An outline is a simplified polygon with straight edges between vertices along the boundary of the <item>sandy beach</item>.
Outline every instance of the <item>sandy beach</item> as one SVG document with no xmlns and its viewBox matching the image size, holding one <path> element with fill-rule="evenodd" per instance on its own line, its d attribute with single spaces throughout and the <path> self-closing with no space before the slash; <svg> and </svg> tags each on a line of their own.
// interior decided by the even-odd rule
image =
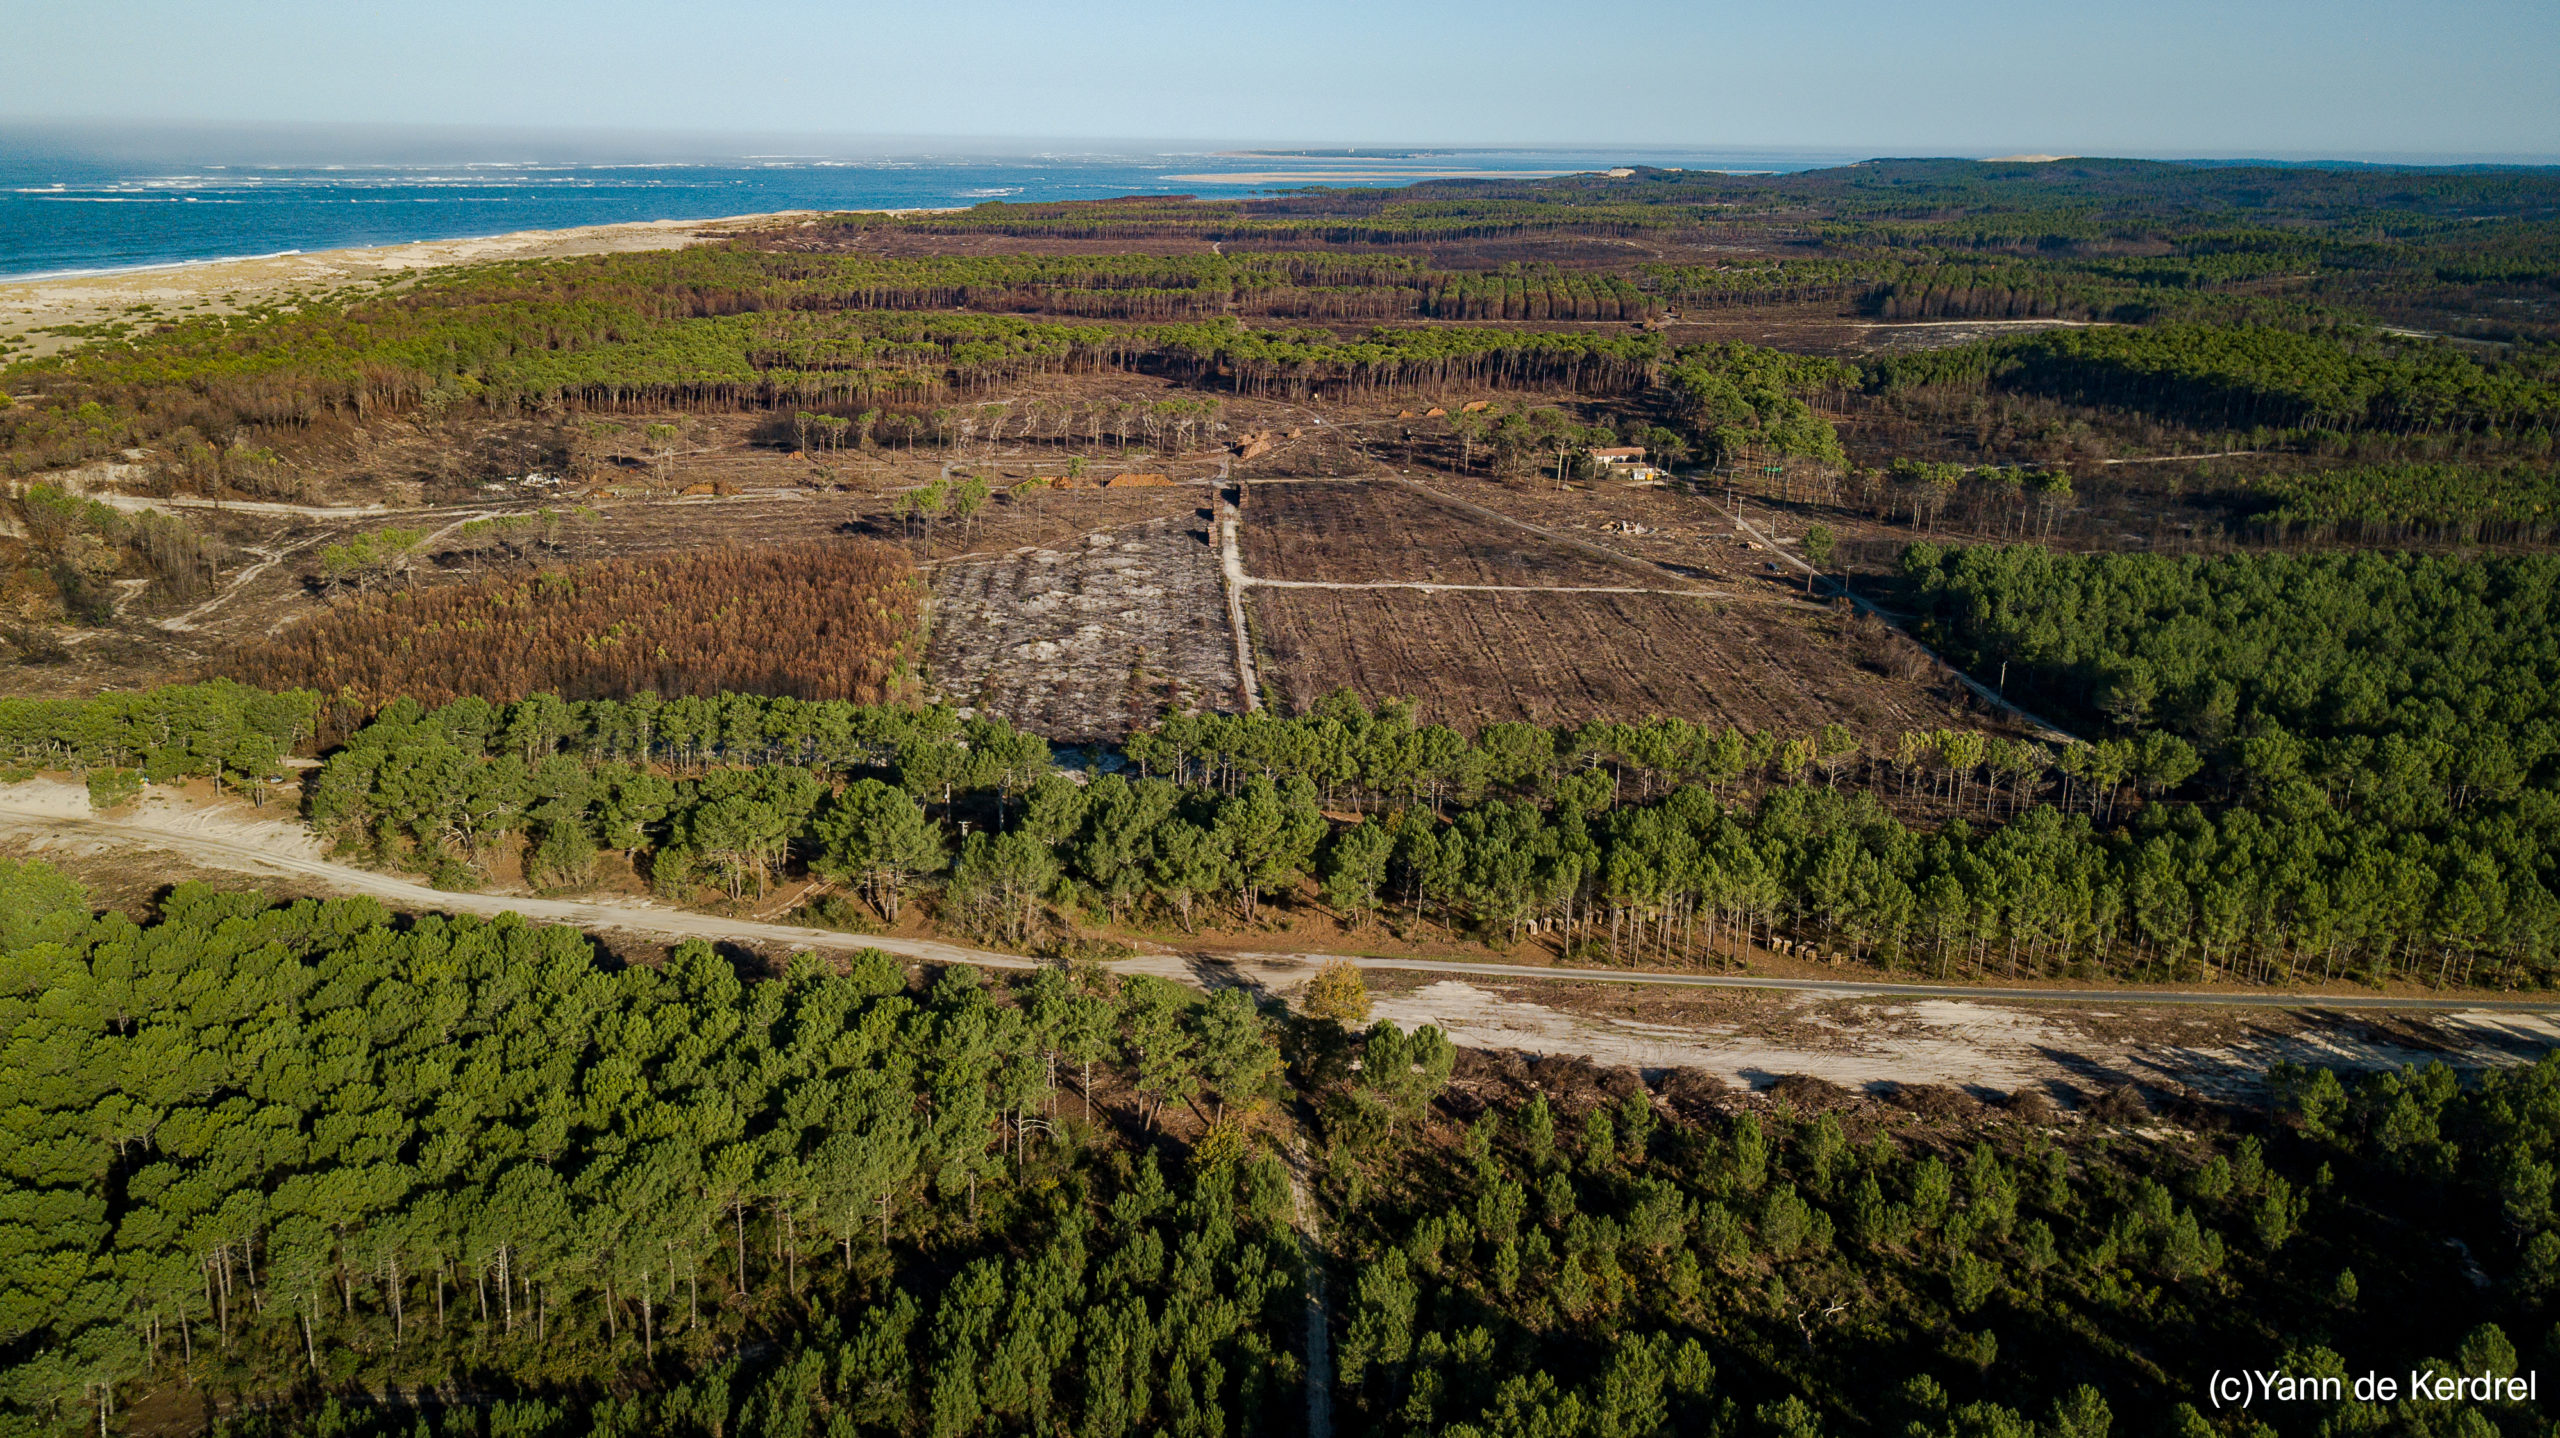
<svg viewBox="0 0 2560 1438">
<path fill-rule="evenodd" d="M 490 261 L 674 249 L 747 228 L 801 221 L 817 211 L 791 211 L 700 220 L 621 223 L 228 260 L 0 283 L 0 344 L 31 338 L 33 349 L 12 349 L 10 360 L 52 354 L 83 342 L 78 337 L 33 332 L 134 318 L 136 308 L 151 305 L 161 317 L 226 313 L 293 294 L 315 292 L 447 266 Z"/>
</svg>

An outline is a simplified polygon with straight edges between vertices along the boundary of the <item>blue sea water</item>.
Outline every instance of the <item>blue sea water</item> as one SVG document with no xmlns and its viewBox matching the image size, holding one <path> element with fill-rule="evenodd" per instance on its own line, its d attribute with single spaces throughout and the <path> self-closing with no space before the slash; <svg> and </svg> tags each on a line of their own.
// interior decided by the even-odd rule
<svg viewBox="0 0 2560 1438">
<path fill-rule="evenodd" d="M 1319 173 L 1340 184 L 1392 184 L 1431 169 L 1524 173 L 1595 170 L 1630 164 L 1747 171 L 1796 170 L 1844 162 L 1850 155 L 1716 151 L 1440 149 L 1241 153 L 1138 148 L 896 153 L 704 153 L 701 145 L 670 146 L 681 158 L 651 158 L 645 146 L 616 145 L 610 158 L 595 158 L 593 142 L 400 140 L 315 147 L 193 136 L 100 144 L 75 132 L 0 127 L 0 280 L 628 221 L 702 219 L 782 210 L 947 207 L 995 201 L 1073 200 L 1149 194 L 1246 195 L 1287 187 L 1249 177 L 1272 172 Z"/>
</svg>

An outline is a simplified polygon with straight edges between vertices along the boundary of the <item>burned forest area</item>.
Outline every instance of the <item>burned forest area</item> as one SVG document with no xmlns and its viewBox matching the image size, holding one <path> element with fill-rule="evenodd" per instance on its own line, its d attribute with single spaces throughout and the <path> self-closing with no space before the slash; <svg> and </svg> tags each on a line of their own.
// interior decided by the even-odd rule
<svg viewBox="0 0 2560 1438">
<path fill-rule="evenodd" d="M 719 221 L 637 247 L 419 267 L 285 295 L 147 301 L 92 325 L 1 331 L 0 789 L 0 1434 L 687 1435 L 1923 1438 L 2545 1433 L 2543 1400 L 2345 1396 L 2237 1411 L 2211 1401 L 2217 1365 L 2513 1379 L 2560 1353 L 2560 1019 L 2560 228 L 2552 171 L 1889 159 L 1778 175 L 1669 170 Z"/>
</svg>

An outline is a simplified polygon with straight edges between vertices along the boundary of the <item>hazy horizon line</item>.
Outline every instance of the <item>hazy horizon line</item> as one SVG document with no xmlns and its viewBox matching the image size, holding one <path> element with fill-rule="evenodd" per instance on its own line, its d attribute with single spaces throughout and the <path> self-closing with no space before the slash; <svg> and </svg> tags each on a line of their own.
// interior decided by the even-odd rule
<svg viewBox="0 0 2560 1438">
<path fill-rule="evenodd" d="M 1344 140 L 1200 135 L 941 134 L 759 129 L 740 130 L 423 122 L 242 121 L 68 116 L 0 115 L 0 143 L 14 132 L 34 132 L 109 152 L 97 158 L 174 158 L 148 152 L 162 145 L 268 141 L 338 155 L 382 145 L 457 144 L 581 147 L 625 160 L 647 154 L 662 163 L 837 158 L 918 158 L 942 152 L 983 155 L 1176 153 L 1389 159 L 1429 153 L 1592 154 L 1780 158 L 1823 167 L 1889 159 L 1993 159 L 2015 154 L 2051 154 L 2063 158 L 2227 163 L 2252 160 L 2284 165 L 2368 165 L 2417 168 L 2484 166 L 2531 168 L 2560 166 L 2560 154 L 2525 151 L 2399 151 L 2368 149 L 2081 147 L 1989 142 L 1912 144 L 1904 141 L 1869 147 L 1812 144 L 1611 140 L 1391 139 Z M 525 158 L 570 163 L 589 156 L 552 153 Z M 421 163 L 460 162 L 447 154 Z M 705 153 L 670 155 L 671 146 Z"/>
</svg>

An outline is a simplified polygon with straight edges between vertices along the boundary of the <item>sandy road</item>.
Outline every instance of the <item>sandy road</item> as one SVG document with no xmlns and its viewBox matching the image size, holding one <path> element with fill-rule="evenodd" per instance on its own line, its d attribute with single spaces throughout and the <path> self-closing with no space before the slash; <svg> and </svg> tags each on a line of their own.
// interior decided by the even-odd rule
<svg viewBox="0 0 2560 1438">
<path fill-rule="evenodd" d="M 155 497 L 125 493 L 111 487 L 137 466 L 105 465 L 71 473 L 69 480 L 82 496 L 125 512 L 188 510 L 203 513 L 255 515 L 332 522 L 366 522 L 395 517 L 416 523 L 425 531 L 415 547 L 420 553 L 471 521 L 511 514 L 537 512 L 540 506 L 531 501 L 518 505 L 493 505 L 485 502 L 402 508 L 376 504 L 333 506 L 264 501 L 218 500 L 194 496 Z M 155 627 L 167 633 L 191 633 L 244 592 L 252 582 L 291 556 L 331 539 L 328 532 L 316 532 L 289 543 L 242 546 L 258 559 L 230 574 L 210 597 L 180 614 L 152 621 Z"/>
<path fill-rule="evenodd" d="M 493 916 L 504 912 L 593 931 L 779 945 L 837 951 L 875 949 L 927 962 L 1030 969 L 1043 962 L 1033 957 L 929 940 L 872 936 L 727 917 L 638 900 L 576 900 L 444 890 L 323 857 L 321 844 L 302 823 L 231 805 L 188 806 L 156 792 L 115 818 L 91 813 L 85 790 L 64 781 L 38 779 L 0 787 L 0 834 L 41 848 L 97 846 L 163 851 L 217 870 L 300 878 L 402 907 Z M 1289 988 L 1326 963 L 1347 961 L 1367 971 L 1424 973 L 1490 981 L 1550 981 L 1773 992 L 1884 1000 L 2026 1001 L 2035 1003 L 2397 1012 L 2505 1012 L 2560 1015 L 2560 998 L 2420 998 L 2276 991 L 2002 986 L 1544 966 L 1306 951 L 1150 955 L 1118 962 L 1129 971 L 1177 974 L 1212 983 L 1221 972 L 1268 981 L 1255 987 Z"/>
<path fill-rule="evenodd" d="M 298 822 L 268 818 L 228 806 L 186 807 L 154 794 L 115 819 L 89 814 L 85 791 L 66 783 L 38 780 L 0 788 L 0 833 L 37 851 L 107 847 L 168 853 L 210 869 L 309 880 L 344 894 L 369 896 L 401 908 L 494 916 L 505 912 L 600 933 L 620 932 L 664 939 L 745 942 L 814 950 L 849 951 L 872 948 L 927 962 L 1029 968 L 1035 959 L 922 940 L 859 936 L 826 930 L 734 919 L 648 903 L 550 899 L 447 891 L 324 858 L 318 841 Z"/>
<path fill-rule="evenodd" d="M 1243 606 L 1243 591 L 1252 582 L 1244 570 L 1238 542 L 1238 509 L 1222 494 L 1215 500 L 1225 603 L 1234 649 L 1240 701 L 1248 713 L 1261 709 L 1260 684 Z"/>
<path fill-rule="evenodd" d="M 1332 1369 L 1329 1339 L 1330 1313 L 1325 1280 L 1327 1253 L 1322 1232 L 1320 1207 L 1313 1200 L 1308 1179 L 1310 1164 L 1303 1138 L 1293 1139 L 1286 1150 L 1294 1220 L 1304 1264 L 1304 1362 L 1307 1438 L 1330 1438 L 1332 1431 L 1331 1407 Z"/>
<path fill-rule="evenodd" d="M 2413 1012 L 2501 1011 L 2560 1014 L 2560 998 L 2500 1000 L 2465 998 L 2439 1000 L 2390 996 L 2313 994 L 2266 990 L 2227 991 L 2132 988 L 2076 989 L 2029 986 L 1941 985 L 1853 979 L 1836 980 L 1502 964 L 1487 962 L 1301 953 L 1297 954 L 1224 954 L 1219 961 L 1290 971 L 1310 971 L 1323 964 L 1346 959 L 1364 970 L 1418 972 L 1494 980 L 1564 981 L 1686 988 L 1768 991 L 1870 999 L 2016 1000 L 2043 1003 L 2193 1006 L 2295 1010 L 2311 1007 L 2344 1011 Z"/>
<path fill-rule="evenodd" d="M 1409 590 L 1429 593 L 1445 591 L 1462 592 L 1594 594 L 1659 594 L 1687 598 L 1731 599 L 1735 597 L 1721 591 L 1655 588 L 1632 586 L 1513 585 L 1411 581 L 1331 581 L 1295 580 L 1242 576 L 1238 581 L 1243 587 L 1330 590 Z"/>
<path fill-rule="evenodd" d="M 1851 1087 L 1920 1080 L 2008 1091 L 2038 1083 L 2068 1087 L 2136 1080 L 2245 1095 L 2262 1084 L 2265 1067 L 2279 1058 L 2366 1067 L 2438 1058 L 2472 1067 L 2523 1061 L 2560 1045 L 2560 1000 L 1976 986 L 1584 969 L 1305 952 L 1211 953 L 1157 952 L 1114 963 L 1117 970 L 1286 996 L 1336 958 L 1382 976 L 1428 974 L 1431 984 L 1387 983 L 1374 1012 L 1408 1026 L 1434 1022 L 1465 1046 L 1583 1057 L 1604 1064 L 1705 1069 L 1739 1085 L 1762 1085 L 1788 1073 L 1808 1073 Z M 1040 962 L 1027 956 L 901 936 L 866 936 L 713 915 L 651 903 L 448 892 L 332 860 L 299 820 L 234 804 L 189 804 L 157 790 L 112 818 L 91 814 L 84 788 L 56 779 L 0 786 L 0 847 L 68 860 L 164 853 L 201 868 L 298 881 L 403 909 L 524 917 L 599 933 L 740 944 L 776 952 L 881 950 L 914 962 L 1028 970 Z M 2127 1009 L 2169 1016 L 2130 1038 L 2119 1027 Z"/>
<path fill-rule="evenodd" d="M 387 505 L 322 506 L 273 501 L 220 500 L 193 496 L 160 497 L 136 495 L 113 490 L 92 489 L 83 496 L 125 512 L 195 510 L 219 513 L 331 519 L 355 519 L 376 518 L 395 513 L 409 515 L 429 513 L 423 510 L 397 510 Z"/>
<path fill-rule="evenodd" d="M 1981 700 L 2001 712 L 2009 714 L 2048 741 L 2074 746 L 2082 742 L 2076 735 L 2006 700 L 2003 696 L 1946 661 L 1915 636 L 1901 620 L 1860 597 L 1847 592 L 1845 584 L 1837 584 L 1834 590 L 1856 607 L 1868 613 L 1907 637 Z M 1775 539 L 1741 518 L 1737 512 L 1724 516 L 1737 532 L 1754 541 L 1793 569 L 1810 577 L 1821 577 L 1816 567 L 1782 548 Z"/>
</svg>

